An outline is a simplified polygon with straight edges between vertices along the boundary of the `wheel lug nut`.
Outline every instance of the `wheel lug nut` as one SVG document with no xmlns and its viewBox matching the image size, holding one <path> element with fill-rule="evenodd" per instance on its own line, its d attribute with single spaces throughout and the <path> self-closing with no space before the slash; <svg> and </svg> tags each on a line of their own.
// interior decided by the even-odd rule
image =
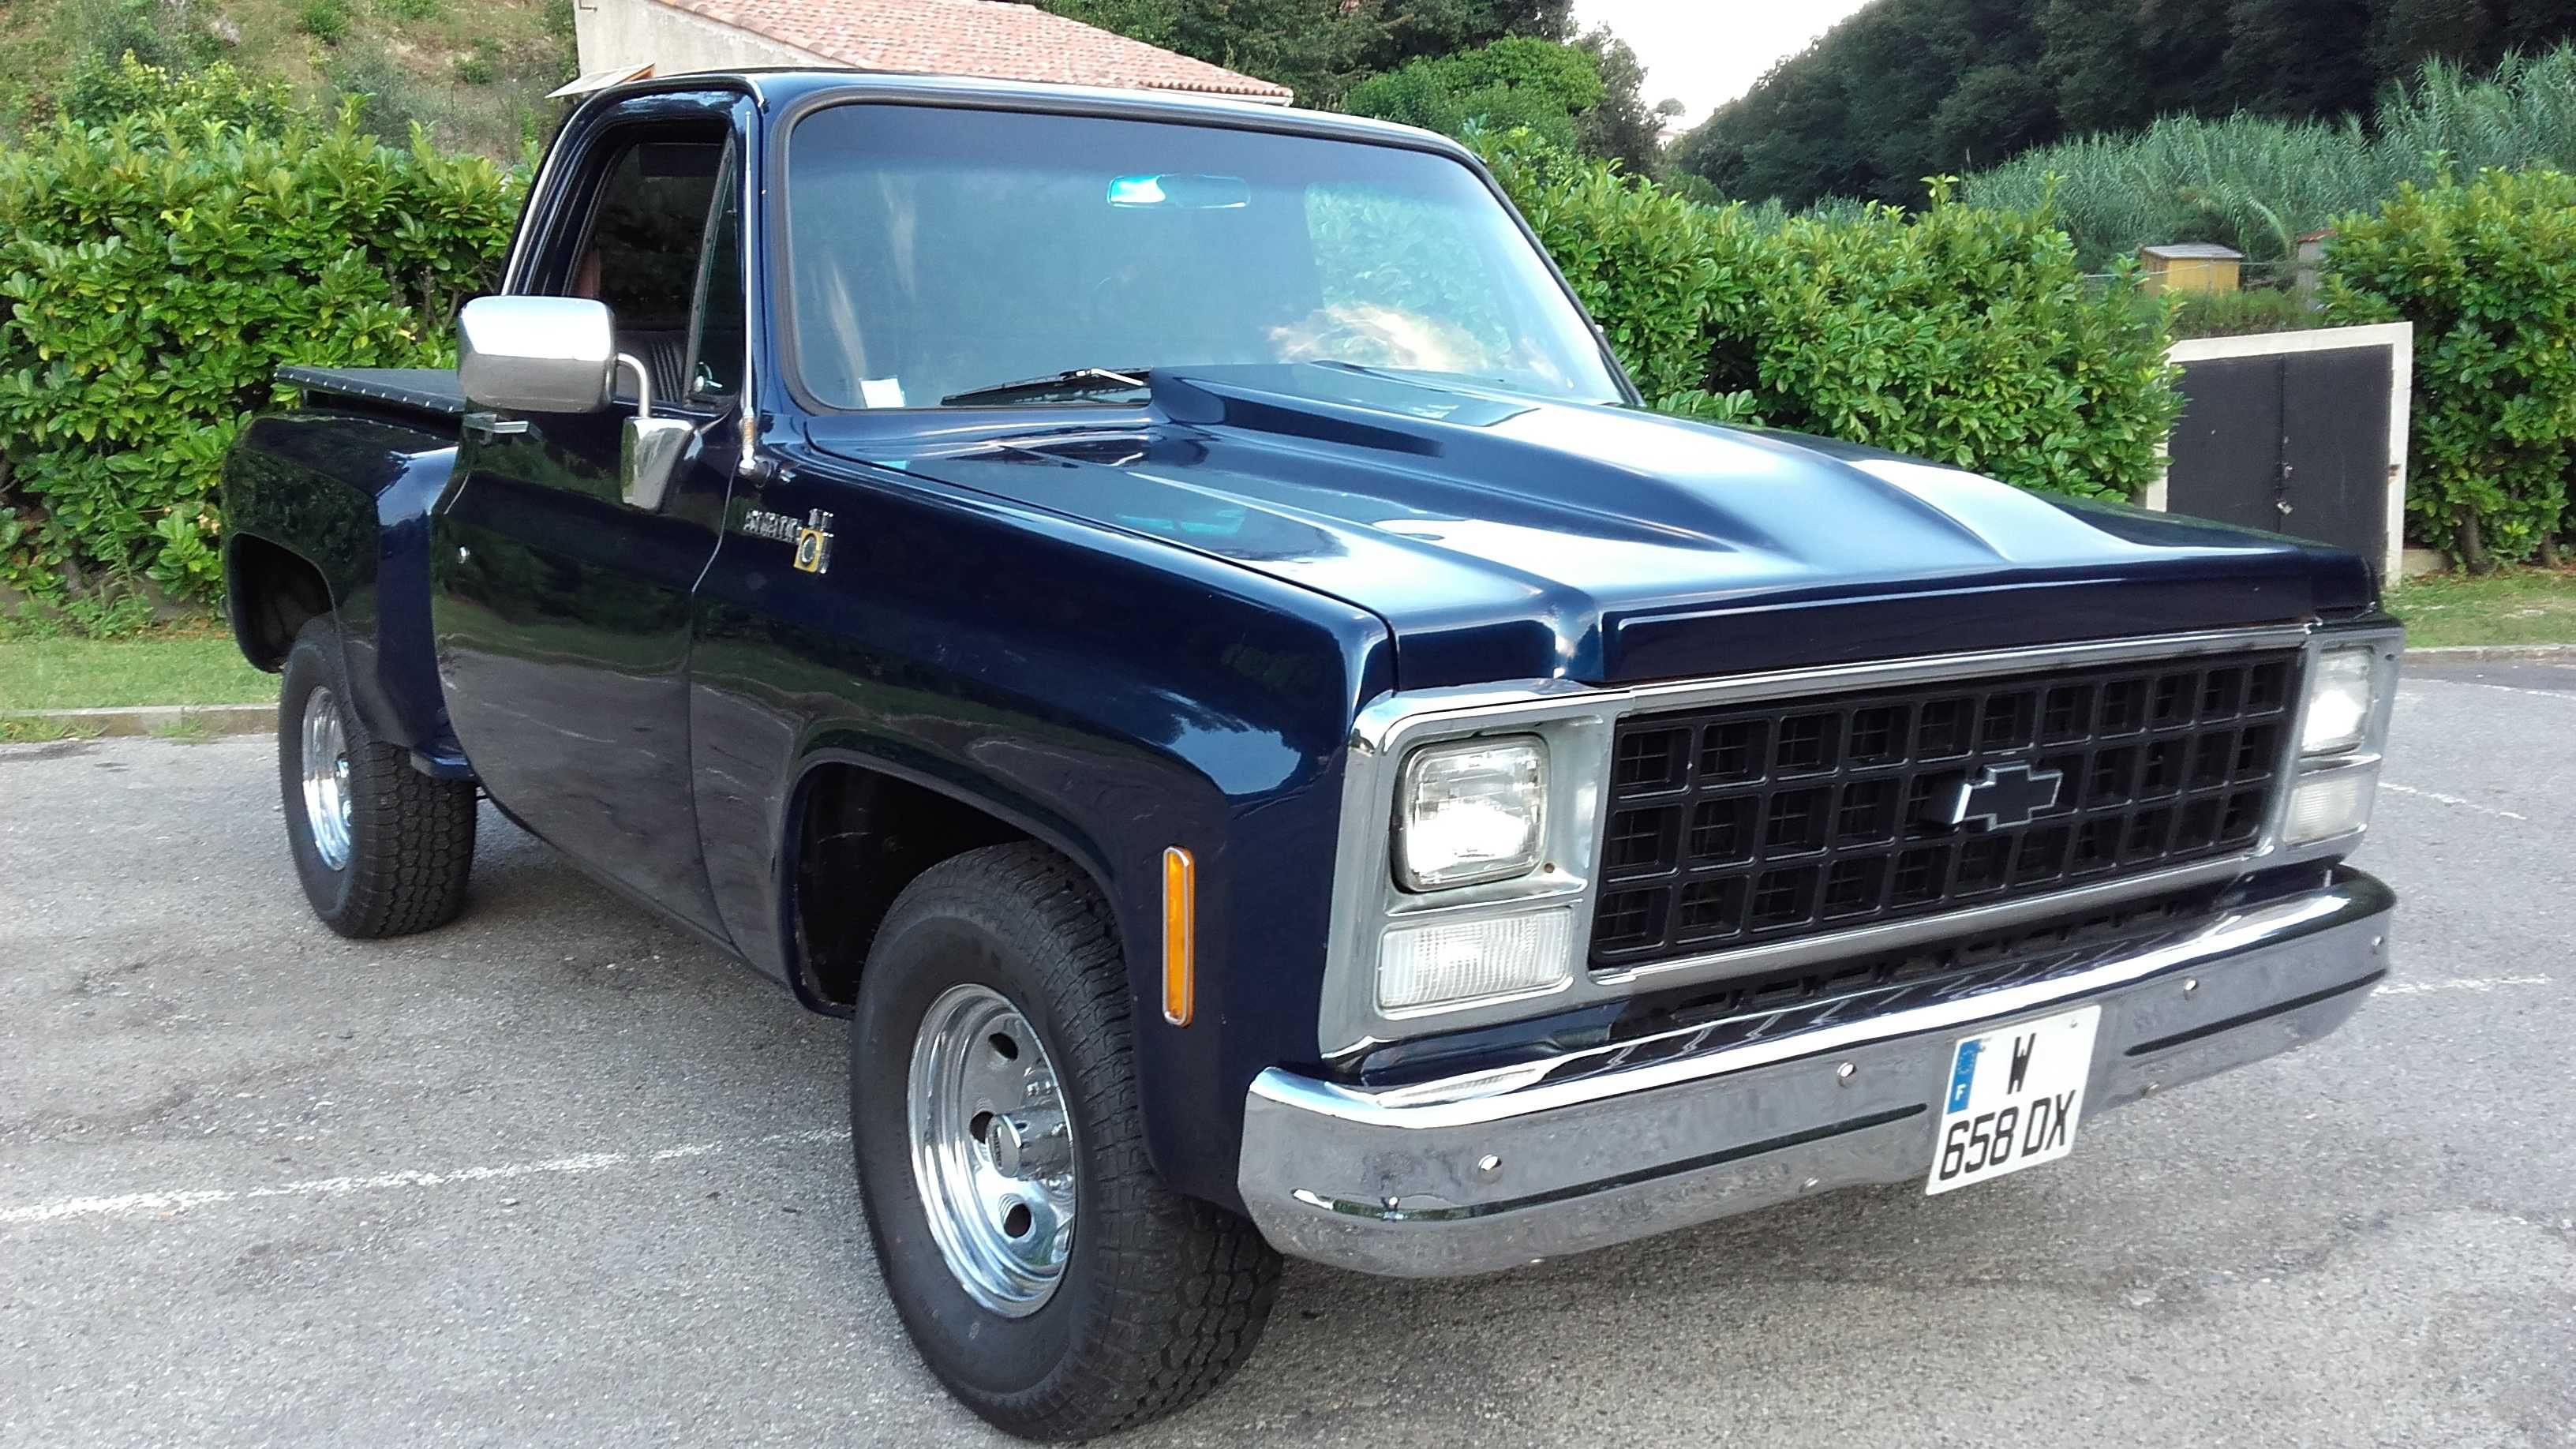
<svg viewBox="0 0 2576 1449">
<path fill-rule="evenodd" d="M 1068 1135 L 1060 1118 L 1050 1120 L 1032 1112 L 1016 1115 L 992 1114 L 983 1139 L 997 1170 L 1009 1177 L 1022 1180 L 1047 1177 L 1063 1171 L 1070 1159 Z"/>
</svg>

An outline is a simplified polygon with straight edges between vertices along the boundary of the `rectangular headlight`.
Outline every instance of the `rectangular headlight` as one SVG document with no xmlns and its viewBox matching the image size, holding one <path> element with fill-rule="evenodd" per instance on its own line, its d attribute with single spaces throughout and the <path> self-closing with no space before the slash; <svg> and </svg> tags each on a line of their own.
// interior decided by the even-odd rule
<svg viewBox="0 0 2576 1449">
<path fill-rule="evenodd" d="M 1504 879 L 1526 873 L 1538 864 L 1542 850 L 1547 784 L 1546 745 L 1533 735 L 1426 746 L 1407 759 L 1398 793 L 1395 862 L 1400 883 L 1416 891 Z"/>
<path fill-rule="evenodd" d="M 1535 993 L 1571 981 L 1571 910 L 1551 909 L 1481 920 L 1392 927 L 1384 933 L 1380 946 L 1377 989 L 1380 1010 L 1389 1012 Z"/>
<path fill-rule="evenodd" d="M 2363 644 L 2332 647 L 2320 651 L 2307 686 L 2300 745 L 2302 755 L 2324 755 L 2348 752 L 2360 746 L 2369 731 L 2376 707 L 2377 646 Z"/>
</svg>

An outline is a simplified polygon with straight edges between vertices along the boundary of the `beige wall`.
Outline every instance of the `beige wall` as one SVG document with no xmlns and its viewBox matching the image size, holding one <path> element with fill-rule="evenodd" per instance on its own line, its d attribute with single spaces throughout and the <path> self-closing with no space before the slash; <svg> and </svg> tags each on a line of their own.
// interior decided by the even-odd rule
<svg viewBox="0 0 2576 1449">
<path fill-rule="evenodd" d="M 650 63 L 663 75 L 688 71 L 763 66 L 842 66 L 809 51 L 652 0 L 575 0 L 578 64 L 583 73 Z"/>
</svg>

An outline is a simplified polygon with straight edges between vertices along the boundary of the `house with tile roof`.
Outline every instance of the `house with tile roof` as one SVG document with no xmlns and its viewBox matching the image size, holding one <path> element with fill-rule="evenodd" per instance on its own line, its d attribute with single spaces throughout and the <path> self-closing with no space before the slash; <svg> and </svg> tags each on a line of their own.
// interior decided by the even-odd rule
<svg viewBox="0 0 2576 1449">
<path fill-rule="evenodd" d="M 585 75 L 622 72 L 627 75 L 778 66 L 938 74 L 1208 94 L 1282 106 L 1293 101 L 1290 89 L 1131 39 L 1013 0 L 574 0 L 579 63 Z"/>
</svg>

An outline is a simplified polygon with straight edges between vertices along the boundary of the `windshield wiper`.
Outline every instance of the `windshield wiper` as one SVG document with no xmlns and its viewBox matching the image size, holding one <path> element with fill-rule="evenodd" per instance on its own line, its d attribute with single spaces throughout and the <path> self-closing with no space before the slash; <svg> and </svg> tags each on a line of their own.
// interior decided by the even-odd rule
<svg viewBox="0 0 2576 1449">
<path fill-rule="evenodd" d="M 1150 369 L 1138 368 L 1119 370 L 1095 367 L 1083 367 L 1045 376 L 974 389 L 942 397 L 942 406 L 1007 401 L 1026 396 L 1053 393 L 1079 394 L 1109 390 L 1126 390 L 1146 387 Z"/>
</svg>

